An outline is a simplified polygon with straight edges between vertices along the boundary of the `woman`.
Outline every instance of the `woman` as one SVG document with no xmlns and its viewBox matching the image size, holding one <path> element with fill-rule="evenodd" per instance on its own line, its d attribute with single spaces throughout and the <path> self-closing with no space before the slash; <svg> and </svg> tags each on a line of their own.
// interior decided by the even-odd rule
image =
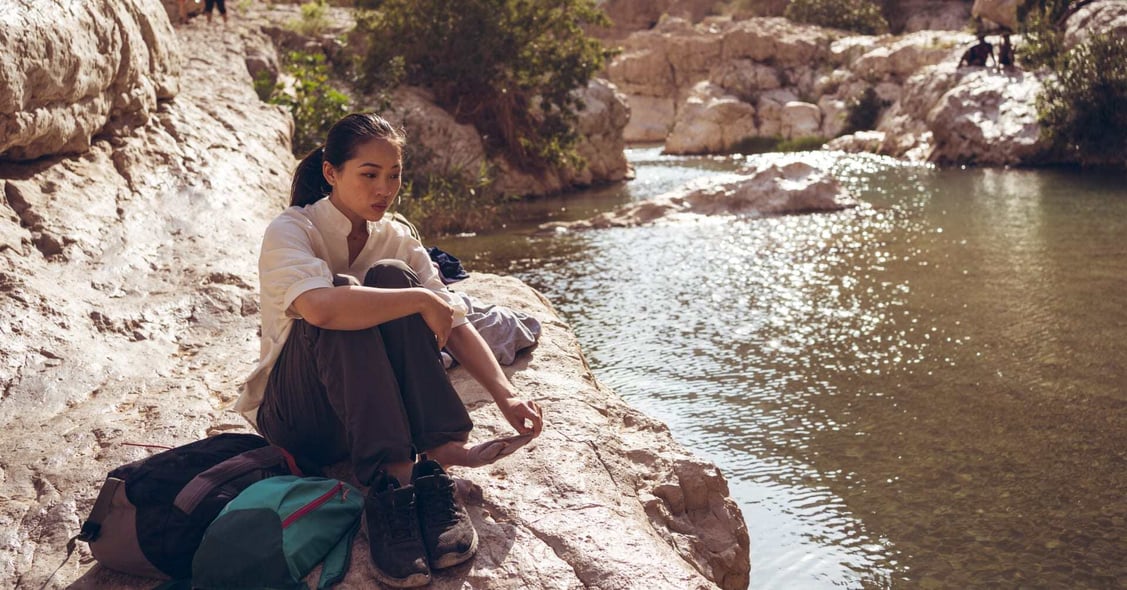
<svg viewBox="0 0 1127 590">
<path fill-rule="evenodd" d="M 369 486 L 365 512 L 372 557 L 380 581 L 399 588 L 429 583 L 430 571 L 466 562 L 476 551 L 477 537 L 465 509 L 454 502 L 453 483 L 441 465 L 479 466 L 505 455 L 541 432 L 542 416 L 536 403 L 519 399 L 483 339 L 466 320 L 463 303 L 445 289 L 425 250 L 404 225 L 384 217 L 401 187 L 403 133 L 375 114 L 350 114 L 331 127 L 324 146 L 311 152 L 298 166 L 292 183 L 291 204 L 266 230 L 259 262 L 262 322 L 260 363 L 247 381 L 236 408 L 253 421 L 268 440 L 311 462 L 324 466 L 348 457 L 358 481 Z M 471 447 L 466 442 L 473 423 L 444 371 L 439 351 L 444 346 L 492 396 L 501 412 L 521 436 Z M 416 453 L 430 458 L 416 463 Z"/>
</svg>

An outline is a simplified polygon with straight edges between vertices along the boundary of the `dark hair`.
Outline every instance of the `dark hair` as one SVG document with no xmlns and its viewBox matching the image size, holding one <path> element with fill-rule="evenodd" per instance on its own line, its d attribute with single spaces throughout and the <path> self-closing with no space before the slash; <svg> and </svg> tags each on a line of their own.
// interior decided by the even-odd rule
<svg viewBox="0 0 1127 590">
<path fill-rule="evenodd" d="M 332 188 L 324 177 L 322 168 L 325 161 L 337 168 L 354 157 L 358 146 L 373 139 L 383 139 L 402 149 L 406 140 L 403 130 L 394 126 L 384 118 L 374 113 L 354 113 L 345 116 L 334 124 L 328 132 L 325 144 L 314 149 L 305 156 L 296 168 L 292 182 L 290 206 L 305 206 L 320 200 L 329 194 Z"/>
</svg>

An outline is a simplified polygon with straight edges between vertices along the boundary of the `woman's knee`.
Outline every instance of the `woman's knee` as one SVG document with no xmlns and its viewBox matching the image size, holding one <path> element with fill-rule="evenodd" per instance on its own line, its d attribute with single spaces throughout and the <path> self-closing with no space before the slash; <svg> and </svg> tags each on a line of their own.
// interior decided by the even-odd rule
<svg viewBox="0 0 1127 590">
<path fill-rule="evenodd" d="M 385 259 L 377 262 L 369 269 L 365 276 L 364 285 L 371 287 L 394 288 L 418 287 L 421 283 L 418 277 L 409 265 L 399 260 L 393 259 Z"/>
</svg>

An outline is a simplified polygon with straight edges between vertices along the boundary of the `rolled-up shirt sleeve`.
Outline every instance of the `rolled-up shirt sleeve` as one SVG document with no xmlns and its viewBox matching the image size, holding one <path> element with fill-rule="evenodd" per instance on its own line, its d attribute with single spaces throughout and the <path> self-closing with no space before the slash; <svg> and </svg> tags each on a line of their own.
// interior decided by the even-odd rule
<svg viewBox="0 0 1127 590">
<path fill-rule="evenodd" d="M 333 275 L 327 263 L 315 255 L 308 233 L 301 228 L 298 220 L 282 217 L 271 223 L 265 234 L 259 264 L 263 308 L 277 310 L 287 317 L 294 318 L 301 317 L 291 307 L 294 300 L 303 293 L 315 289 L 333 287 Z"/>
<path fill-rule="evenodd" d="M 403 240 L 399 255 L 415 272 L 424 287 L 430 289 L 445 300 L 454 310 L 453 328 L 468 323 L 467 315 L 468 311 L 464 301 L 449 290 L 442 281 L 438 271 L 434 266 L 426 249 L 419 241 L 407 235 Z"/>
</svg>

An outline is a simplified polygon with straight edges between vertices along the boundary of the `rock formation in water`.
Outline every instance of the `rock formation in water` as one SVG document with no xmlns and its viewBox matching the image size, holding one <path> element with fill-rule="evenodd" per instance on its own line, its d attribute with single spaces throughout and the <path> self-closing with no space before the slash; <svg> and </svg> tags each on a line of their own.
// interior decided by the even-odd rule
<svg viewBox="0 0 1127 590">
<path fill-rule="evenodd" d="M 632 227 L 662 221 L 682 220 L 704 215 L 734 215 L 744 217 L 759 217 L 789 214 L 838 211 L 857 206 L 857 200 L 826 171 L 796 159 L 790 162 L 776 162 L 750 166 L 736 173 L 712 175 L 690 183 L 673 191 L 580 221 L 546 223 L 540 226 L 539 233 L 544 234 L 615 227 Z"/>
<path fill-rule="evenodd" d="M 650 30 L 635 32 L 622 41 L 624 50 L 608 67 L 608 78 L 627 96 L 633 116 L 623 133 L 630 142 L 664 142 L 666 152 L 682 154 L 726 153 L 739 148 L 746 139 L 758 137 L 792 139 L 810 136 L 834 140 L 826 147 L 851 151 L 870 151 L 915 161 L 951 164 L 1016 165 L 1045 163 L 1049 146 L 1041 139 L 1035 101 L 1049 72 L 1008 68 L 956 67 L 962 54 L 976 40 L 967 32 L 923 31 L 897 36 L 863 36 L 771 18 L 734 19 L 713 17 L 694 24 L 679 18 L 666 18 Z M 1127 4 L 1102 0 L 1086 6 L 1069 18 L 1065 42 L 1069 47 L 1093 32 L 1119 33 L 1127 29 Z M 871 88 L 878 100 L 874 129 L 843 137 L 850 113 Z M 977 2 L 976 10 L 1004 21 L 1005 2 Z"/>
<path fill-rule="evenodd" d="M 249 429 L 229 407 L 258 354 L 256 266 L 264 225 L 284 207 L 294 160 L 289 151 L 292 122 L 283 109 L 260 102 L 252 87 L 248 61 L 261 65 L 262 35 L 242 25 L 208 27 L 200 20 L 173 31 L 158 0 L 121 0 L 81 3 L 54 0 L 8 7 L 0 24 L 5 159 L 0 164 L 0 340 L 0 580 L 11 587 L 100 588 L 149 588 L 154 582 L 97 568 L 84 545 L 60 570 L 66 543 L 86 515 L 108 470 L 154 452 L 138 445 L 178 445 L 220 432 Z M 434 587 L 519 588 L 648 587 L 669 589 L 748 586 L 748 533 L 720 471 L 676 445 L 665 426 L 633 410 L 594 380 L 568 327 L 535 292 L 512 279 L 477 277 L 462 287 L 480 298 L 532 312 L 546 323 L 542 343 L 509 370 L 517 386 L 546 409 L 548 424 L 541 439 L 499 465 L 454 475 L 473 480 L 466 500 L 484 541 L 473 564 L 437 577 Z M 475 440 L 506 431 L 503 420 L 463 373 L 452 374 L 478 425 Z M 371 587 L 363 541 L 359 541 L 346 588 Z M 100 77 L 68 95 L 69 82 L 97 71 Z M 7 130 L 31 120 L 39 123 L 16 139 Z M 65 118 L 81 113 L 83 123 L 69 126 Z"/>
</svg>

